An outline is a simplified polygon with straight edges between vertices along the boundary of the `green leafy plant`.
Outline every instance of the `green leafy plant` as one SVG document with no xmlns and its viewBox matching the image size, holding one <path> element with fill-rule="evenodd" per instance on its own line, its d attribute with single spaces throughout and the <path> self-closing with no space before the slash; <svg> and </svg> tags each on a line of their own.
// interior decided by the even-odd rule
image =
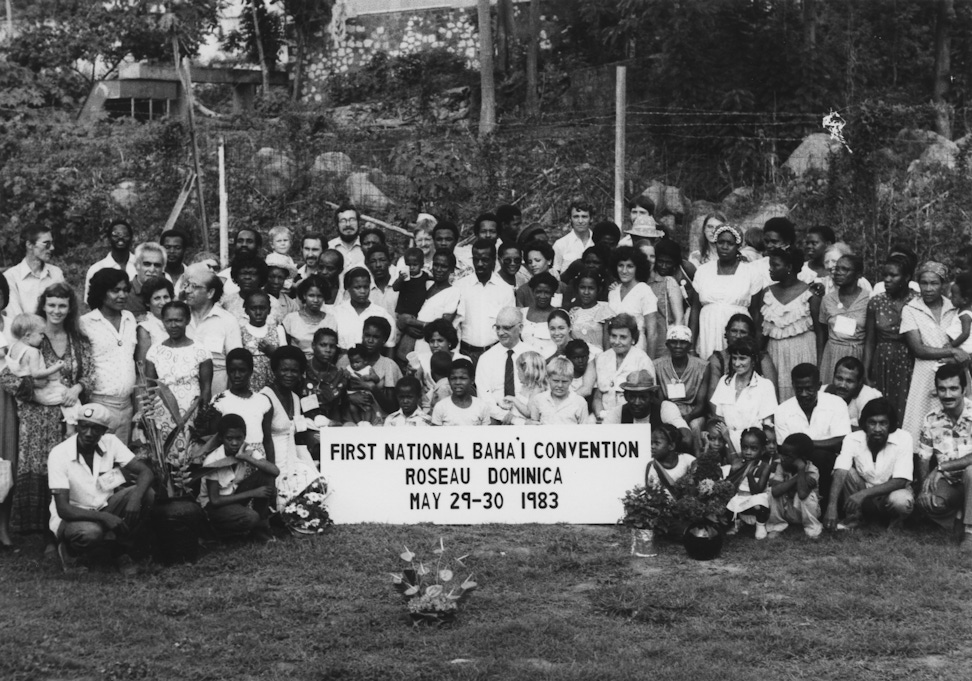
<svg viewBox="0 0 972 681">
<path fill-rule="evenodd" d="M 645 487 L 639 485 L 626 492 L 622 500 L 624 515 L 618 522 L 623 525 L 635 529 L 664 529 L 659 525 L 671 512 L 673 500 L 665 491 L 660 488 L 652 486 Z"/>
<path fill-rule="evenodd" d="M 439 546 L 433 552 L 436 556 L 434 568 L 421 561 L 416 562 L 417 555 L 406 548 L 399 556 L 409 565 L 400 573 L 391 573 L 393 584 L 398 591 L 405 597 L 410 618 L 415 626 L 421 625 L 440 626 L 453 622 L 466 598 L 478 585 L 472 579 L 472 573 L 460 583 L 453 565 L 465 568 L 463 560 L 468 556 L 464 555 L 450 560 L 446 558 L 443 540 L 440 538 Z"/>
<path fill-rule="evenodd" d="M 711 453 L 704 453 L 699 456 L 687 475 L 680 479 L 675 486 L 675 500 L 667 519 L 668 523 L 676 522 L 682 525 L 690 525 L 705 520 L 719 525 L 727 514 L 726 505 L 736 492 L 736 486 L 730 481 L 723 478 L 722 472 L 717 456 Z"/>
</svg>

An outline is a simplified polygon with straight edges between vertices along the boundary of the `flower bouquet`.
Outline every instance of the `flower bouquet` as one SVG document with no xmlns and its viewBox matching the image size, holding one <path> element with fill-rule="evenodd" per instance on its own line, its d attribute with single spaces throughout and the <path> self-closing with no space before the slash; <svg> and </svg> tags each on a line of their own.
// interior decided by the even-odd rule
<svg viewBox="0 0 972 681">
<path fill-rule="evenodd" d="M 422 562 L 415 563 L 416 555 L 406 547 L 400 556 L 408 565 L 401 574 L 391 573 L 393 584 L 406 600 L 409 616 L 414 626 L 425 625 L 438 627 L 453 622 L 468 594 L 477 587 L 471 574 L 460 584 L 450 561 L 445 558 L 445 550 L 441 537 L 439 547 L 432 552 L 437 555 L 434 567 L 427 566 Z M 463 560 L 468 556 L 462 556 L 452 560 L 457 565 L 464 568 Z"/>
<path fill-rule="evenodd" d="M 318 479 L 310 484 L 299 494 L 291 499 L 283 508 L 280 515 L 285 524 L 296 532 L 307 534 L 318 534 L 324 532 L 327 527 L 334 523 L 326 508 L 326 501 L 328 496 L 327 483 L 322 479 Z"/>
<path fill-rule="evenodd" d="M 672 497 L 664 490 L 659 487 L 649 486 L 637 486 L 626 492 L 622 502 L 625 514 L 618 522 L 630 528 L 632 536 L 631 555 L 642 557 L 648 557 L 656 528 L 662 531 L 668 530 L 665 520 L 669 513 L 673 502 Z"/>
<path fill-rule="evenodd" d="M 728 515 L 726 505 L 736 492 L 736 486 L 732 481 L 724 479 L 717 455 L 713 453 L 704 453 L 699 456 L 687 475 L 677 482 L 675 488 L 675 499 L 671 513 L 671 522 L 685 528 L 683 535 L 683 545 L 690 556 L 698 560 L 710 560 L 720 554 L 723 540 L 722 531 Z"/>
</svg>

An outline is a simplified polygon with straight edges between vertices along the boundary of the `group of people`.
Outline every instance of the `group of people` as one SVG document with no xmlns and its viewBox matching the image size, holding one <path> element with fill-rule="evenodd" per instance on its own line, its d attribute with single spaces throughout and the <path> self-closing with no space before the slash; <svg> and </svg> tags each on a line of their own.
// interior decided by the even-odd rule
<svg viewBox="0 0 972 681">
<path fill-rule="evenodd" d="M 965 421 L 972 275 L 964 271 L 953 279 L 941 263 L 923 263 L 904 245 L 893 246 L 875 287 L 864 279 L 863 262 L 825 226 L 810 227 L 799 249 L 794 224 L 780 217 L 744 234 L 718 213 L 704 217 L 698 247 L 686 256 L 677 239 L 675 215 L 657 216 L 649 199 L 636 199 L 627 229 L 595 218 L 590 203 L 571 202 L 569 230 L 556 240 L 541 224 L 523 225 L 519 210 L 507 204 L 475 218 L 467 245 L 457 224 L 421 214 L 407 248 L 394 254 L 380 228 L 366 227 L 352 205 L 337 208 L 332 239 L 275 225 L 266 236 L 249 227 L 236 231 L 231 265 L 223 270 L 212 252 L 189 256 L 190 238 L 176 229 L 132 249 L 135 231 L 123 220 L 109 225 L 109 253 L 88 269 L 83 288 L 86 313 L 62 271 L 50 262 L 54 239 L 48 230 L 29 227 L 23 234 L 25 258 L 0 278 L 4 348 L 0 376 L 0 455 L 14 470 L 14 487 L 0 506 L 0 545 L 12 546 L 12 532 L 44 532 L 67 564 L 78 553 L 141 528 L 154 501 L 156 471 L 130 452 L 146 439 L 143 429 L 186 430 L 167 454 L 179 481 L 190 481 L 211 525 L 222 535 L 253 533 L 267 540 L 270 515 L 277 510 L 297 532 L 322 529 L 292 511 L 298 502 L 320 502 L 319 445 L 329 427 L 619 423 L 652 424 L 655 484 L 669 485 L 690 470 L 694 455 L 716 452 L 741 491 L 729 506 L 762 537 L 795 522 L 817 537 L 822 526 L 854 525 L 862 508 L 885 511 L 899 521 L 917 504 L 944 524 L 965 508 L 965 463 L 972 463 L 972 412 Z M 971 270 L 972 253 L 962 253 L 961 268 Z M 203 472 L 191 475 L 191 457 Z"/>
</svg>

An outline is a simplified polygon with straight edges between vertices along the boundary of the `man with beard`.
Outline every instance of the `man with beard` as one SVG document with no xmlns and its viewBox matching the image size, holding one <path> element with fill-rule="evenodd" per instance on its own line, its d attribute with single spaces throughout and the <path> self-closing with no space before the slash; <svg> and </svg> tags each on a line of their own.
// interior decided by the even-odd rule
<svg viewBox="0 0 972 681">
<path fill-rule="evenodd" d="M 234 242 L 233 258 L 244 252 L 259 255 L 263 240 L 261 234 L 254 229 L 248 228 L 242 228 L 237 231 Z M 224 285 L 224 293 L 238 293 L 239 287 L 232 281 L 231 271 L 231 267 L 227 267 L 218 273 Z"/>
<path fill-rule="evenodd" d="M 910 485 L 913 478 L 913 440 L 909 432 L 897 428 L 897 417 L 894 406 L 886 399 L 880 398 L 867 403 L 860 416 L 862 430 L 850 434 L 844 439 L 840 454 L 835 463 L 827 508 L 824 517 L 824 526 L 828 529 L 853 529 L 859 524 L 864 514 L 890 517 L 890 529 L 898 528 L 913 511 L 914 497 Z M 842 497 L 845 516 L 844 526 L 838 525 L 838 504 Z"/>
<path fill-rule="evenodd" d="M 956 520 L 961 519 L 964 531 L 962 535 L 961 546 L 964 553 L 972 553 L 972 463 L 972 401 L 964 397 L 967 384 L 967 373 L 959 364 L 945 364 L 937 369 L 935 376 L 935 387 L 940 406 L 927 414 L 921 427 L 918 446 L 918 466 L 917 473 L 920 489 L 917 501 L 918 507 L 937 523 L 947 529 L 952 529 Z M 931 471 L 930 463 L 933 455 L 937 461 L 937 467 Z"/>
<path fill-rule="evenodd" d="M 360 217 L 358 211 L 349 204 L 343 204 L 337 208 L 335 215 L 335 223 L 339 235 L 328 242 L 328 248 L 336 250 L 343 255 L 346 270 L 365 265 L 365 255 L 359 238 L 360 234 Z"/>
<path fill-rule="evenodd" d="M 881 392 L 865 384 L 864 379 L 865 372 L 863 363 L 855 357 L 849 356 L 841 358 L 836 364 L 832 384 L 822 386 L 823 392 L 835 395 L 843 399 L 847 405 L 852 430 L 860 430 L 859 422 L 860 412 L 867 403 L 883 396 Z"/>
<path fill-rule="evenodd" d="M 301 243 L 301 248 L 303 264 L 297 271 L 297 280 L 303 279 L 311 274 L 320 273 L 320 260 L 324 251 L 323 248 L 323 238 L 320 234 L 314 233 L 310 233 L 303 236 Z"/>
</svg>

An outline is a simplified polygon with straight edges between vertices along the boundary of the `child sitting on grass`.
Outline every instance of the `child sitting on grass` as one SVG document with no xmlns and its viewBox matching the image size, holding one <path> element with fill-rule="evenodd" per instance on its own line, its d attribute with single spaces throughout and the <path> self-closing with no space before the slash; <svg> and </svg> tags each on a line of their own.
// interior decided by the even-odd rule
<svg viewBox="0 0 972 681">
<path fill-rule="evenodd" d="M 395 388 L 396 395 L 400 409 L 387 417 L 384 422 L 384 426 L 389 427 L 418 426 L 427 426 L 431 424 L 431 418 L 418 407 L 422 393 L 421 384 L 415 376 L 407 376 L 398 381 Z"/>
<path fill-rule="evenodd" d="M 590 416 L 586 400 L 570 390 L 571 383 L 574 377 L 574 366 L 570 360 L 562 356 L 556 356 L 547 363 L 547 381 L 550 389 L 533 396 L 528 402 L 530 421 L 527 423 L 544 425 L 577 424 L 588 422 Z"/>
<path fill-rule="evenodd" d="M 723 468 L 724 474 L 728 474 L 729 466 L 738 460 L 738 455 L 732 443 L 727 425 L 720 417 L 709 418 L 705 425 L 705 429 L 702 434 L 702 451 L 716 455 Z"/>
<path fill-rule="evenodd" d="M 455 425 L 460 426 L 470 426 L 487 425 L 491 423 L 488 405 L 481 399 L 472 395 L 474 372 L 472 362 L 466 359 L 457 359 L 452 362 L 449 373 L 449 384 L 451 391 L 450 397 L 439 401 L 432 410 L 432 425 L 437 426 Z"/>
<path fill-rule="evenodd" d="M 819 471 L 810 460 L 813 450 L 813 442 L 809 436 L 803 433 L 796 433 L 788 436 L 780 446 L 780 463 L 771 486 L 770 511 L 767 528 L 771 536 L 783 531 L 791 524 L 802 524 L 805 535 L 813 540 L 819 538 L 822 532 L 821 511 L 817 489 L 819 482 Z"/>
<path fill-rule="evenodd" d="M 735 514 L 735 529 L 742 522 L 755 525 L 755 538 L 760 541 L 768 537 L 767 523 L 770 513 L 770 496 L 767 487 L 770 475 L 775 465 L 772 455 L 766 453 L 766 436 L 761 428 L 751 427 L 743 431 L 740 438 L 741 450 L 741 458 L 732 465 L 728 479 L 736 483 L 737 493 L 727 502 L 727 509 Z"/>
<path fill-rule="evenodd" d="M 79 403 L 67 408 L 62 404 L 68 389 L 59 379 L 59 375 L 65 365 L 63 361 L 56 362 L 49 367 L 45 366 L 44 360 L 39 348 L 43 341 L 47 322 L 37 314 L 20 313 L 11 322 L 10 331 L 15 341 L 10 347 L 7 356 L 7 365 L 12 373 L 19 377 L 33 377 L 33 401 L 40 405 L 51 406 L 59 405 L 66 424 L 67 436 L 74 435 L 78 417 Z"/>
<path fill-rule="evenodd" d="M 262 452 L 250 449 L 246 442 L 246 423 L 241 416 L 232 413 L 223 415 L 219 420 L 217 430 L 223 444 L 207 456 L 203 463 L 203 467 L 210 470 L 203 477 L 205 487 L 202 502 L 213 527 L 220 537 L 238 536 L 251 534 L 260 541 L 273 541 L 269 526 L 270 503 L 275 497 L 275 478 L 280 474 L 277 466 L 264 458 Z"/>
</svg>

